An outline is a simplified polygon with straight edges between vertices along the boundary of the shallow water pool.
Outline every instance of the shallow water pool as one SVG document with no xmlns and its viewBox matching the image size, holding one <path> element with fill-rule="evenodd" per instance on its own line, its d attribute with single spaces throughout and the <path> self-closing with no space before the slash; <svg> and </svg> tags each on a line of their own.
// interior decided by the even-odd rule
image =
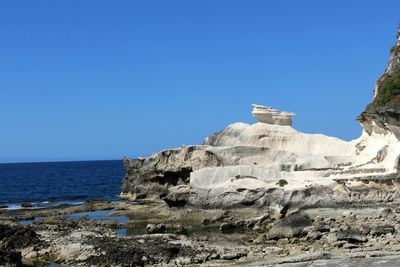
<svg viewBox="0 0 400 267">
<path fill-rule="evenodd" d="M 113 215 L 109 215 L 110 213 L 115 212 L 115 208 L 111 210 L 103 210 L 84 212 L 75 213 L 67 215 L 66 216 L 67 218 L 73 220 L 77 220 L 83 218 L 85 218 L 89 220 L 107 220 L 105 221 L 113 220 L 117 221 L 122 224 L 123 224 L 127 223 L 129 219 L 128 218 L 127 216 L 118 215 L 118 216 Z"/>
</svg>

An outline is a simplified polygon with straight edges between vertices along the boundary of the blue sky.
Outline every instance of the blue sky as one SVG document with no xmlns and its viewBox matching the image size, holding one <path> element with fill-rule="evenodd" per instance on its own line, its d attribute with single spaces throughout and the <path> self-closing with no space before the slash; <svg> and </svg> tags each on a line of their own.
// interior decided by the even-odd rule
<svg viewBox="0 0 400 267">
<path fill-rule="evenodd" d="M 399 0 L 371 1 L 359 0 L 249 1 L 223 0 L 181 1 L 16 1 L 0 2 L 0 162 L 45 161 L 103 159 L 118 159 L 124 156 L 146 156 L 159 150 L 184 144 L 201 143 L 205 137 L 237 121 L 253 123 L 250 104 L 257 103 L 295 112 L 294 128 L 311 133 L 322 133 L 350 140 L 359 136 L 361 130 L 355 118 L 371 100 L 374 82 L 385 68 L 390 48 L 395 42 L 400 6 Z"/>
</svg>

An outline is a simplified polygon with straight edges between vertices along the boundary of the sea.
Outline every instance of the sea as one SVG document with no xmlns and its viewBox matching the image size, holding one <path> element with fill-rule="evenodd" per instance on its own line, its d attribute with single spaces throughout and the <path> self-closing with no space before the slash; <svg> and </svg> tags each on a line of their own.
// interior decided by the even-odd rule
<svg viewBox="0 0 400 267">
<path fill-rule="evenodd" d="M 4 163 L 0 164 L 0 206 L 7 209 L 19 209 L 24 202 L 24 206 L 29 205 L 35 208 L 56 206 L 65 204 L 70 205 L 74 205 L 81 204 L 90 200 L 108 200 L 113 201 L 118 199 L 124 174 L 123 164 L 123 160 L 108 160 L 106 161 L 84 161 L 62 162 L 22 163 Z"/>
</svg>

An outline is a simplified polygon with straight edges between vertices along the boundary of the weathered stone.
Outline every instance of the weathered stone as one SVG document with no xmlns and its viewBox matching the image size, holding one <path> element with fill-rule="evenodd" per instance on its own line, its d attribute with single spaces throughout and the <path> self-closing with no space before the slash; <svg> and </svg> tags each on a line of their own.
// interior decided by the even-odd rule
<svg viewBox="0 0 400 267">
<path fill-rule="evenodd" d="M 312 230 L 308 232 L 307 235 L 307 239 L 310 240 L 319 240 L 322 236 L 324 234 L 318 231 Z"/>
<path fill-rule="evenodd" d="M 146 232 L 149 234 L 168 233 L 177 233 L 181 234 L 182 233 L 186 233 L 186 229 L 181 225 L 162 224 L 148 224 L 146 227 Z"/>
<path fill-rule="evenodd" d="M 243 253 L 239 252 L 237 253 L 225 254 L 221 255 L 221 259 L 226 260 L 232 260 L 239 259 L 247 255 L 245 254 L 247 253 Z"/>
<path fill-rule="evenodd" d="M 292 116 L 295 114 L 291 112 L 283 112 L 273 108 L 260 105 L 257 105 L 253 104 L 253 109 L 252 113 L 253 117 L 257 119 L 260 123 L 274 124 L 286 126 L 286 125 L 291 126 L 292 124 Z"/>
<path fill-rule="evenodd" d="M 339 241 L 346 241 L 350 243 L 363 243 L 368 241 L 368 240 L 363 234 L 363 233 L 357 230 L 351 229 L 345 229 L 347 230 L 343 230 L 336 233 L 337 239 Z"/>
<path fill-rule="evenodd" d="M 379 225 L 381 226 L 377 226 L 371 229 L 370 234 L 374 236 L 379 236 L 389 234 L 394 234 L 395 232 L 395 227 L 391 225 Z"/>
<path fill-rule="evenodd" d="M 249 219 L 240 220 L 232 222 L 222 223 L 220 226 L 220 230 L 222 233 L 226 233 L 238 231 L 249 230 L 254 230 L 254 227 L 263 223 L 271 221 L 269 215 L 263 215 L 265 216 L 261 216 Z"/>
<path fill-rule="evenodd" d="M 292 214 L 280 220 L 276 225 L 272 227 L 268 233 L 268 238 L 273 239 L 290 238 L 304 236 L 307 234 L 304 229 L 312 224 L 311 218 L 307 214 L 297 213 L 296 214 Z"/>
</svg>

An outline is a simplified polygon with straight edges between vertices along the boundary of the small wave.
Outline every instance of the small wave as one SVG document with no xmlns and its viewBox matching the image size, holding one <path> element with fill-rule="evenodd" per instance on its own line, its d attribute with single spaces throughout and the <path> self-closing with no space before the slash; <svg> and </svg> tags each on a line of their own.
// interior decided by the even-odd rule
<svg viewBox="0 0 400 267">
<path fill-rule="evenodd" d="M 65 201 L 58 201 L 52 202 L 48 201 L 36 202 L 24 202 L 29 204 L 29 206 L 27 206 L 23 207 L 22 203 L 5 203 L 1 204 L 1 206 L 5 206 L 1 209 L 7 210 L 11 210 L 30 209 L 34 209 L 49 208 L 64 205 L 72 206 L 81 205 L 85 203 L 85 201 L 81 200 L 67 200 Z"/>
<path fill-rule="evenodd" d="M 7 206 L 3 209 L 8 210 L 17 210 L 22 208 L 21 205 L 22 204 L 4 204 L 4 206 Z"/>
</svg>

